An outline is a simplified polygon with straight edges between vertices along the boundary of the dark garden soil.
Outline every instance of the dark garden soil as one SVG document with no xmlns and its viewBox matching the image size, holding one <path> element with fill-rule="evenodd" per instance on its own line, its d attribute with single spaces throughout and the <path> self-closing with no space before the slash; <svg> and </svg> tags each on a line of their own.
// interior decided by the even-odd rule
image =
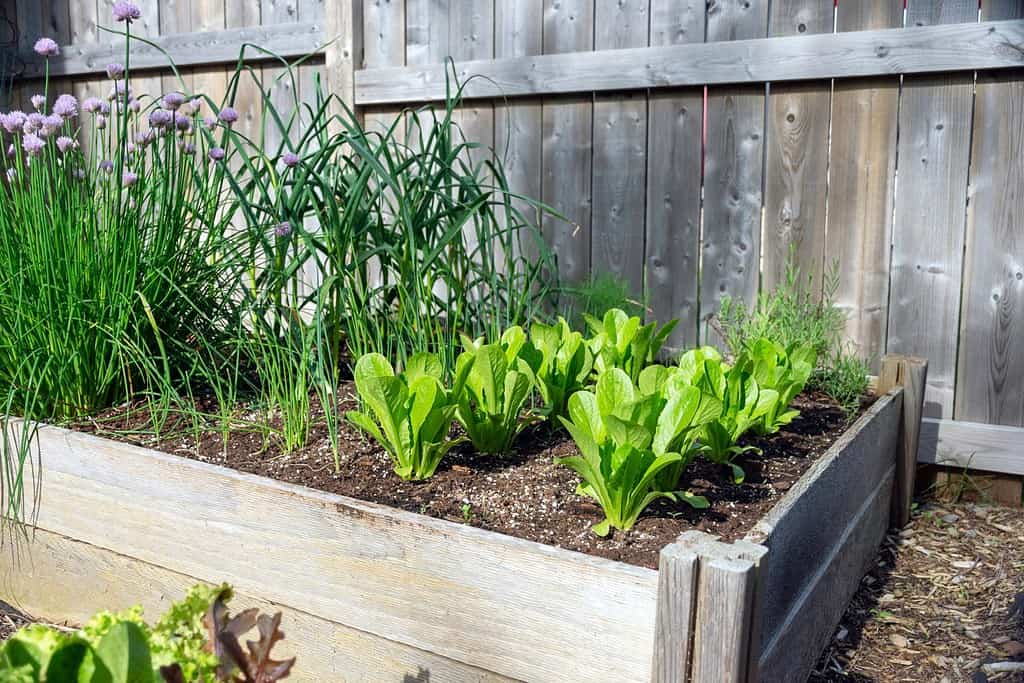
<svg viewBox="0 0 1024 683">
<path fill-rule="evenodd" d="M 1024 512 L 1020 509 L 970 503 L 942 503 L 922 500 L 906 529 L 892 531 L 883 544 L 874 566 L 843 616 L 840 624 L 808 683 L 913 682 L 953 683 L 961 681 L 1003 683 L 1024 683 Z"/>
<path fill-rule="evenodd" d="M 74 428 L 213 464 L 504 533 L 509 535 L 656 569 L 659 550 L 688 529 L 699 529 L 732 540 L 743 536 L 850 425 L 843 411 L 826 396 L 808 392 L 796 398 L 795 405 L 801 416 L 773 437 L 749 441 L 763 450 L 763 455 L 744 457 L 738 461 L 747 474 L 744 483 L 734 485 L 726 468 L 698 459 L 686 472 L 681 486 L 709 499 L 710 508 L 698 511 L 687 504 L 661 500 L 650 507 L 631 531 L 598 538 L 589 528 L 604 517 L 593 500 L 574 494 L 579 477 L 567 468 L 553 463 L 553 458 L 576 454 L 576 447 L 567 435 L 541 426 L 521 434 L 512 453 L 500 457 L 479 455 L 466 444 L 449 453 L 431 480 L 407 483 L 395 475 L 385 452 L 352 426 L 342 425 L 340 436 L 341 468 L 336 472 L 325 427 L 317 426 L 307 446 L 286 456 L 272 438 L 268 444 L 257 431 L 232 431 L 225 450 L 220 434 L 212 431 L 197 438 L 172 420 L 160 440 L 138 436 L 147 420 L 144 410 L 116 409 Z M 354 384 L 345 383 L 338 392 L 343 410 L 356 407 Z"/>
<path fill-rule="evenodd" d="M 22 627 L 30 624 L 35 621 L 30 617 L 14 607 L 4 602 L 0 601 L 0 641 L 5 640 Z"/>
</svg>

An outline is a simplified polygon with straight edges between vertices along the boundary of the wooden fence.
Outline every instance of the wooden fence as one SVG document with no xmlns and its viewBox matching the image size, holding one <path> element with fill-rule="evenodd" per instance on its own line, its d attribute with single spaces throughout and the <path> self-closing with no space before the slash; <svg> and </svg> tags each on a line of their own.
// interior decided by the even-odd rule
<svg viewBox="0 0 1024 683">
<path fill-rule="evenodd" d="M 1024 428 L 1024 0 L 965 0 L 894 0 L 486 0 L 142 0 L 143 21 L 136 25 L 187 67 L 188 85 L 216 97 L 223 92 L 228 68 L 243 41 L 259 42 L 291 57 L 315 51 L 324 56 L 298 70 L 300 95 L 323 68 L 330 86 L 374 124 L 408 107 L 443 97 L 446 58 L 453 58 L 458 76 L 485 75 L 472 81 L 458 117 L 467 136 L 494 146 L 504 158 L 513 190 L 539 198 L 573 219 L 574 225 L 547 219 L 541 227 L 555 249 L 563 277 L 578 282 L 593 272 L 615 272 L 648 301 L 654 318 L 681 317 L 675 346 L 714 339 L 704 322 L 725 295 L 752 301 L 761 288 L 776 285 L 791 247 L 805 273 L 820 275 L 833 262 L 839 263 L 838 303 L 848 315 L 847 338 L 868 358 L 888 352 L 924 356 L 931 361 L 925 402 L 927 458 L 1024 474 L 1023 431 L 966 426 L 958 421 Z M 110 0 L 0 0 L 0 12 L 16 13 L 24 55 L 37 34 L 49 34 L 68 46 L 54 71 L 74 79 L 76 92 L 91 91 L 117 43 L 95 24 L 108 24 Z M 161 54 L 141 55 L 136 64 L 157 67 Z M 240 110 L 253 112 L 255 94 L 243 92 Z M 159 76 L 148 76 L 136 88 L 159 90 Z M 24 76 L 38 76 L 39 64 L 25 57 Z M 271 79 L 281 68 L 265 63 L 262 73 Z"/>
</svg>

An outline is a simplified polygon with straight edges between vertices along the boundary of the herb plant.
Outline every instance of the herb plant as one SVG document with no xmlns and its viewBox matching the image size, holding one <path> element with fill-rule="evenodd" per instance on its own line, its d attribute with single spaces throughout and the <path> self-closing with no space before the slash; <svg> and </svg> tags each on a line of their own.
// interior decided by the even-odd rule
<svg viewBox="0 0 1024 683">
<path fill-rule="evenodd" d="M 581 333 L 573 330 L 564 318 L 559 317 L 555 323 L 550 325 L 535 321 L 530 327 L 529 335 L 531 344 L 540 357 L 535 374 L 537 389 L 544 403 L 545 416 L 550 419 L 567 416 L 567 404 L 570 396 L 585 387 L 593 370 L 594 356 Z"/>
<path fill-rule="evenodd" d="M 455 374 L 466 376 L 462 391 L 457 395 L 458 406 L 457 417 L 477 450 L 484 453 L 503 453 L 510 450 L 514 438 L 534 419 L 520 415 L 534 385 L 539 357 L 527 340 L 525 332 L 518 326 L 513 326 L 504 332 L 499 343 L 483 345 L 482 340 L 464 340 L 465 351 L 458 357 Z"/>
<path fill-rule="evenodd" d="M 451 391 L 446 390 L 441 381 L 443 367 L 435 355 L 424 353 L 415 354 L 408 359 L 405 370 L 397 376 L 389 361 L 380 354 L 370 353 L 361 357 L 355 366 L 355 383 L 360 399 L 368 408 L 370 412 L 350 411 L 346 414 L 349 421 L 373 437 L 391 456 L 396 474 L 407 480 L 426 479 L 433 475 L 443 456 L 461 440 L 449 438 L 449 432 L 467 376 L 473 365 L 472 361 L 461 363 Z"/>
<path fill-rule="evenodd" d="M 579 448 L 581 454 L 557 460 L 578 473 L 583 480 L 577 492 L 593 497 L 601 506 L 606 518 L 593 527 L 596 534 L 605 536 L 612 527 L 624 531 L 630 529 L 646 507 L 659 498 L 685 501 L 699 508 L 708 505 L 704 498 L 674 489 L 678 482 L 660 475 L 672 468 L 677 472 L 694 457 L 696 451 L 693 447 L 700 425 L 713 418 L 720 407 L 704 399 L 699 389 L 676 381 L 667 385 L 665 391 L 642 395 L 625 372 L 618 368 L 611 368 L 598 377 L 594 392 L 578 391 L 569 398 L 569 419 L 560 418 Z"/>
<path fill-rule="evenodd" d="M 645 366 L 654 362 L 666 339 L 679 321 L 674 319 L 658 329 L 656 321 L 643 326 L 641 319 L 636 316 L 631 317 L 620 309 L 609 309 L 600 320 L 590 316 L 585 317 L 594 336 L 588 341 L 595 356 L 595 369 L 600 374 L 611 368 L 618 368 L 625 371 L 633 383 L 638 381 L 640 373 Z"/>
</svg>

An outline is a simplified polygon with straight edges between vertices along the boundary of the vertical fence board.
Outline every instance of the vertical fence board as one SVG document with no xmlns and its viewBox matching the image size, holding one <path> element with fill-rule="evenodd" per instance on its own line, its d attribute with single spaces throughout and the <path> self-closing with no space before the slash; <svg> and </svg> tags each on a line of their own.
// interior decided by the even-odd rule
<svg viewBox="0 0 1024 683">
<path fill-rule="evenodd" d="M 955 418 L 963 420 L 1024 427 L 1024 252 L 1024 70 L 996 75 L 978 74 L 974 120 L 964 277 Z M 1024 2 L 985 2 L 982 7 L 982 20 L 1024 18 Z"/>
<path fill-rule="evenodd" d="M 406 65 L 406 4 L 403 0 L 364 0 L 363 20 L 364 24 L 363 32 L 365 43 L 363 54 L 363 68 L 391 66 Z M 369 131 L 379 131 L 388 127 L 394 119 L 395 109 L 383 107 L 381 108 L 368 108 L 364 110 L 365 127 Z M 408 3 L 413 6 L 413 0 Z M 414 16 L 410 10 L 410 17 Z"/>
<path fill-rule="evenodd" d="M 543 105 L 543 173 L 542 200 L 567 218 L 570 222 L 549 218 L 544 219 L 542 229 L 558 260 L 559 273 L 565 283 L 578 284 L 587 280 L 591 270 L 591 206 L 592 118 L 593 112 L 592 97 L 573 95 L 547 98 Z M 593 50 L 594 0 L 545 0 L 544 13 L 543 46 L 545 54 Z"/>
<path fill-rule="evenodd" d="M 925 400 L 925 416 L 950 417 L 953 409 L 961 279 L 964 239 L 973 85 L 971 74 L 905 76 L 899 114 L 898 183 L 896 197 L 887 352 L 929 358 L 929 384 Z M 945 1 L 909 0 L 907 11 L 907 26 L 935 23 L 965 22 L 977 19 L 977 4 L 971 0 Z"/>
<path fill-rule="evenodd" d="M 593 199 L 591 263 L 593 271 L 611 273 L 623 280 L 632 296 L 643 298 L 644 231 L 647 137 L 647 101 L 643 91 L 627 94 L 596 94 L 594 104 L 592 184 Z M 649 28 L 648 13 L 650 0 L 596 0 L 594 19 L 594 50 L 607 50 L 647 46 Z"/>
<path fill-rule="evenodd" d="M 689 88 L 670 92 L 650 91 L 648 109 L 647 183 L 645 227 L 645 296 L 654 320 L 681 319 L 665 346 L 676 351 L 698 343 L 698 281 L 700 254 L 701 166 L 703 147 L 703 88 Z M 650 45 L 659 46 L 704 41 L 705 21 L 705 2 L 701 0 L 651 0 Z"/>
<path fill-rule="evenodd" d="M 448 30 L 449 44 L 445 57 L 450 56 L 456 61 L 490 59 L 494 57 L 495 0 L 465 0 L 454 5 L 448 14 L 449 26 Z M 472 164 L 479 164 L 490 158 L 494 142 L 494 106 L 489 100 L 479 100 L 460 105 L 456 113 L 456 120 L 467 142 L 482 145 L 469 155 Z"/>
<path fill-rule="evenodd" d="M 540 199 L 542 192 L 542 105 L 540 99 L 517 98 L 506 102 L 498 100 L 495 104 L 494 136 L 496 154 L 503 165 L 510 192 L 527 197 Z M 495 57 L 529 56 L 542 54 L 543 14 L 543 0 L 498 0 L 495 9 Z M 538 219 L 535 212 L 526 201 L 512 200 L 513 207 L 522 212 L 525 219 L 536 225 Z M 523 254 L 528 258 L 534 257 L 538 245 L 522 244 Z"/>
<path fill-rule="evenodd" d="M 845 338 L 857 354 L 868 360 L 875 372 L 884 349 L 887 323 L 890 252 L 895 179 L 899 78 L 883 78 L 836 80 L 833 93 L 826 242 L 826 265 L 834 260 L 838 262 L 839 278 L 834 304 L 847 315 Z M 903 22 L 903 8 L 890 0 L 858 0 L 838 3 L 836 25 L 839 32 L 901 27 Z"/>
<path fill-rule="evenodd" d="M 722 298 L 728 296 L 753 304 L 758 290 L 759 274 L 765 104 L 764 85 L 709 88 L 707 96 L 703 236 L 700 294 L 700 321 L 706 321 L 717 312 Z M 714 0 L 707 9 L 707 42 L 760 38 L 767 36 L 768 3 L 739 0 Z M 707 343 L 720 343 L 718 336 L 708 327 L 702 338 Z"/>
<path fill-rule="evenodd" d="M 765 179 L 765 223 L 762 247 L 762 288 L 773 289 L 784 281 L 787 262 L 791 249 L 802 276 L 813 276 L 815 286 L 820 287 L 823 265 L 828 164 L 828 147 L 831 86 L 829 80 L 793 84 L 774 84 L 770 87 L 769 104 L 767 109 Z M 769 35 L 773 37 L 831 33 L 834 25 L 834 4 L 832 0 L 773 0 L 769 16 Z"/>
</svg>

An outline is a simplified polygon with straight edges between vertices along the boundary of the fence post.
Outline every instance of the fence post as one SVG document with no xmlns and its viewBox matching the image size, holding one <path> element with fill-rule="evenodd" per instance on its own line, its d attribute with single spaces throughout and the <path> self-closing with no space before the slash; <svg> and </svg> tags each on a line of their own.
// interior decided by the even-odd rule
<svg viewBox="0 0 1024 683">
<path fill-rule="evenodd" d="M 919 439 L 928 366 L 928 359 L 899 355 L 886 355 L 882 360 L 878 381 L 878 394 L 884 394 L 898 386 L 903 387 L 902 414 L 897 447 L 895 479 L 890 521 L 892 526 L 901 528 L 909 522 L 913 497 Z"/>
<path fill-rule="evenodd" d="M 363 0 L 334 0 L 326 3 L 326 30 L 323 41 L 329 42 L 325 49 L 325 66 L 328 94 L 334 94 L 358 116 L 355 103 L 355 71 L 361 67 L 363 51 Z M 331 114 L 342 114 L 342 108 L 335 102 Z M 338 125 L 333 123 L 332 130 L 337 131 Z"/>
<path fill-rule="evenodd" d="M 693 625 L 696 597 L 698 569 L 698 554 L 684 543 L 678 541 L 662 548 L 659 557 L 659 569 L 656 625 L 651 683 L 675 683 L 687 680 L 693 631 Z"/>
</svg>

